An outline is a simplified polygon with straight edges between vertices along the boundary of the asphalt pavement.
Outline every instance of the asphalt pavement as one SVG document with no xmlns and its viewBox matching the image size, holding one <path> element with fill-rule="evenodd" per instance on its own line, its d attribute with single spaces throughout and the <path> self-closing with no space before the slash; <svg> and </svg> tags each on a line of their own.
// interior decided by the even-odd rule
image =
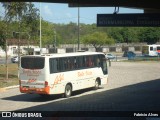
<svg viewBox="0 0 160 120">
<path fill-rule="evenodd" d="M 54 96 L 54 95 L 47 98 L 44 98 L 38 95 L 32 94 L 24 94 L 20 93 L 18 88 L 9 89 L 0 93 L 0 111 L 7 111 L 28 112 L 43 112 L 48 113 L 53 115 L 50 119 L 64 120 L 68 119 L 69 120 L 75 119 L 71 117 L 76 115 L 76 119 L 83 120 L 100 120 L 98 119 L 107 120 L 159 120 L 160 112 L 160 94 L 159 96 L 160 90 L 160 77 L 159 73 L 160 67 L 160 62 L 112 62 L 112 64 L 109 68 L 109 80 L 107 85 L 103 86 L 99 90 L 88 89 L 80 91 L 74 92 L 71 97 L 67 99 L 62 97 L 59 95 Z M 154 114 L 159 116 L 132 117 L 135 115 L 142 114 L 144 115 L 150 113 Z M 60 115 L 64 115 L 65 116 L 60 118 Z"/>
</svg>

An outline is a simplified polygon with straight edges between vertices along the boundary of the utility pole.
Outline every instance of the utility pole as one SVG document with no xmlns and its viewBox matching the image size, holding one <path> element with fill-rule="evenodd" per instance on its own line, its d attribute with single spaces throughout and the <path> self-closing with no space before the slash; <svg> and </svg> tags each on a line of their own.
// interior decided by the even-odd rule
<svg viewBox="0 0 160 120">
<path fill-rule="evenodd" d="M 8 50 L 7 52 L 8 48 L 8 40 L 7 42 L 8 34 L 8 24 L 6 22 L 6 40 L 5 38 L 6 42 L 5 40 L 6 44 L 5 42 L 5 47 L 6 61 L 5 63 L 6 67 L 6 80 L 8 80 Z M 5 17 L 6 15 L 6 9 L 5 11 Z"/>
<path fill-rule="evenodd" d="M 80 20 L 79 21 L 80 16 L 79 9 L 79 4 L 78 6 L 78 51 L 80 48 L 80 24 L 79 26 Z"/>
<path fill-rule="evenodd" d="M 54 28 L 54 51 L 56 54 L 56 30 Z"/>
<path fill-rule="evenodd" d="M 42 53 L 42 47 L 41 34 L 41 1 L 40 3 L 40 56 Z"/>
<path fill-rule="evenodd" d="M 19 72 L 20 61 L 20 21 L 19 24 L 19 30 L 18 34 L 19 32 L 18 43 L 18 70 Z M 18 79 L 19 77 L 19 73 L 18 74 Z"/>
<path fill-rule="evenodd" d="M 6 42 L 5 45 L 6 43 L 5 47 L 6 57 L 6 80 L 8 80 L 8 56 L 7 52 L 8 48 L 8 42 L 6 38 Z"/>
</svg>

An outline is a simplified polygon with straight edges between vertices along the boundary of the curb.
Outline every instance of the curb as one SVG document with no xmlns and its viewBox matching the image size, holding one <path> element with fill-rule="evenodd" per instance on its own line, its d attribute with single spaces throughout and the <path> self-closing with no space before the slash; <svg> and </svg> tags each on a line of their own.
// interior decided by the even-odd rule
<svg viewBox="0 0 160 120">
<path fill-rule="evenodd" d="M 19 87 L 19 85 L 15 85 L 13 86 L 5 87 L 5 89 L 10 89 Z"/>
<path fill-rule="evenodd" d="M 3 92 L 7 90 L 4 88 L 0 88 L 0 92 Z"/>
<path fill-rule="evenodd" d="M 1 88 L 0 87 L 0 92 L 7 91 L 5 90 L 16 88 L 20 86 L 18 85 L 14 85 L 16 86 L 12 86 Z"/>
</svg>

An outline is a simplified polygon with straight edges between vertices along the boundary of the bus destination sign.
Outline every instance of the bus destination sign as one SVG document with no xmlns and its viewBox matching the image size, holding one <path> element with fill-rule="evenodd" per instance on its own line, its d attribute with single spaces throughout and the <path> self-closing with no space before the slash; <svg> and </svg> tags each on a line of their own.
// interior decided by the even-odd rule
<svg viewBox="0 0 160 120">
<path fill-rule="evenodd" d="M 97 14 L 97 26 L 100 27 L 126 27 L 124 26 L 129 27 L 160 27 L 160 14 L 156 13 L 152 14 L 154 13 L 139 13 L 135 14 L 131 13 L 133 14 Z"/>
</svg>

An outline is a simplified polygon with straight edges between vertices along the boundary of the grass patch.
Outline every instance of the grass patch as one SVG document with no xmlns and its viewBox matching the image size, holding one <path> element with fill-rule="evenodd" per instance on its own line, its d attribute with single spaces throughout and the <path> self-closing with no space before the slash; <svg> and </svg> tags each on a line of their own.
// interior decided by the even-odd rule
<svg viewBox="0 0 160 120">
<path fill-rule="evenodd" d="M 141 61 L 160 61 L 160 56 L 136 56 L 130 59 L 128 60 Z"/>
<path fill-rule="evenodd" d="M 8 79 L 6 79 L 6 68 L 5 64 L 0 64 L 0 88 L 6 87 L 14 85 L 18 85 L 19 84 L 18 75 L 18 65 L 16 64 L 8 64 Z"/>
</svg>

